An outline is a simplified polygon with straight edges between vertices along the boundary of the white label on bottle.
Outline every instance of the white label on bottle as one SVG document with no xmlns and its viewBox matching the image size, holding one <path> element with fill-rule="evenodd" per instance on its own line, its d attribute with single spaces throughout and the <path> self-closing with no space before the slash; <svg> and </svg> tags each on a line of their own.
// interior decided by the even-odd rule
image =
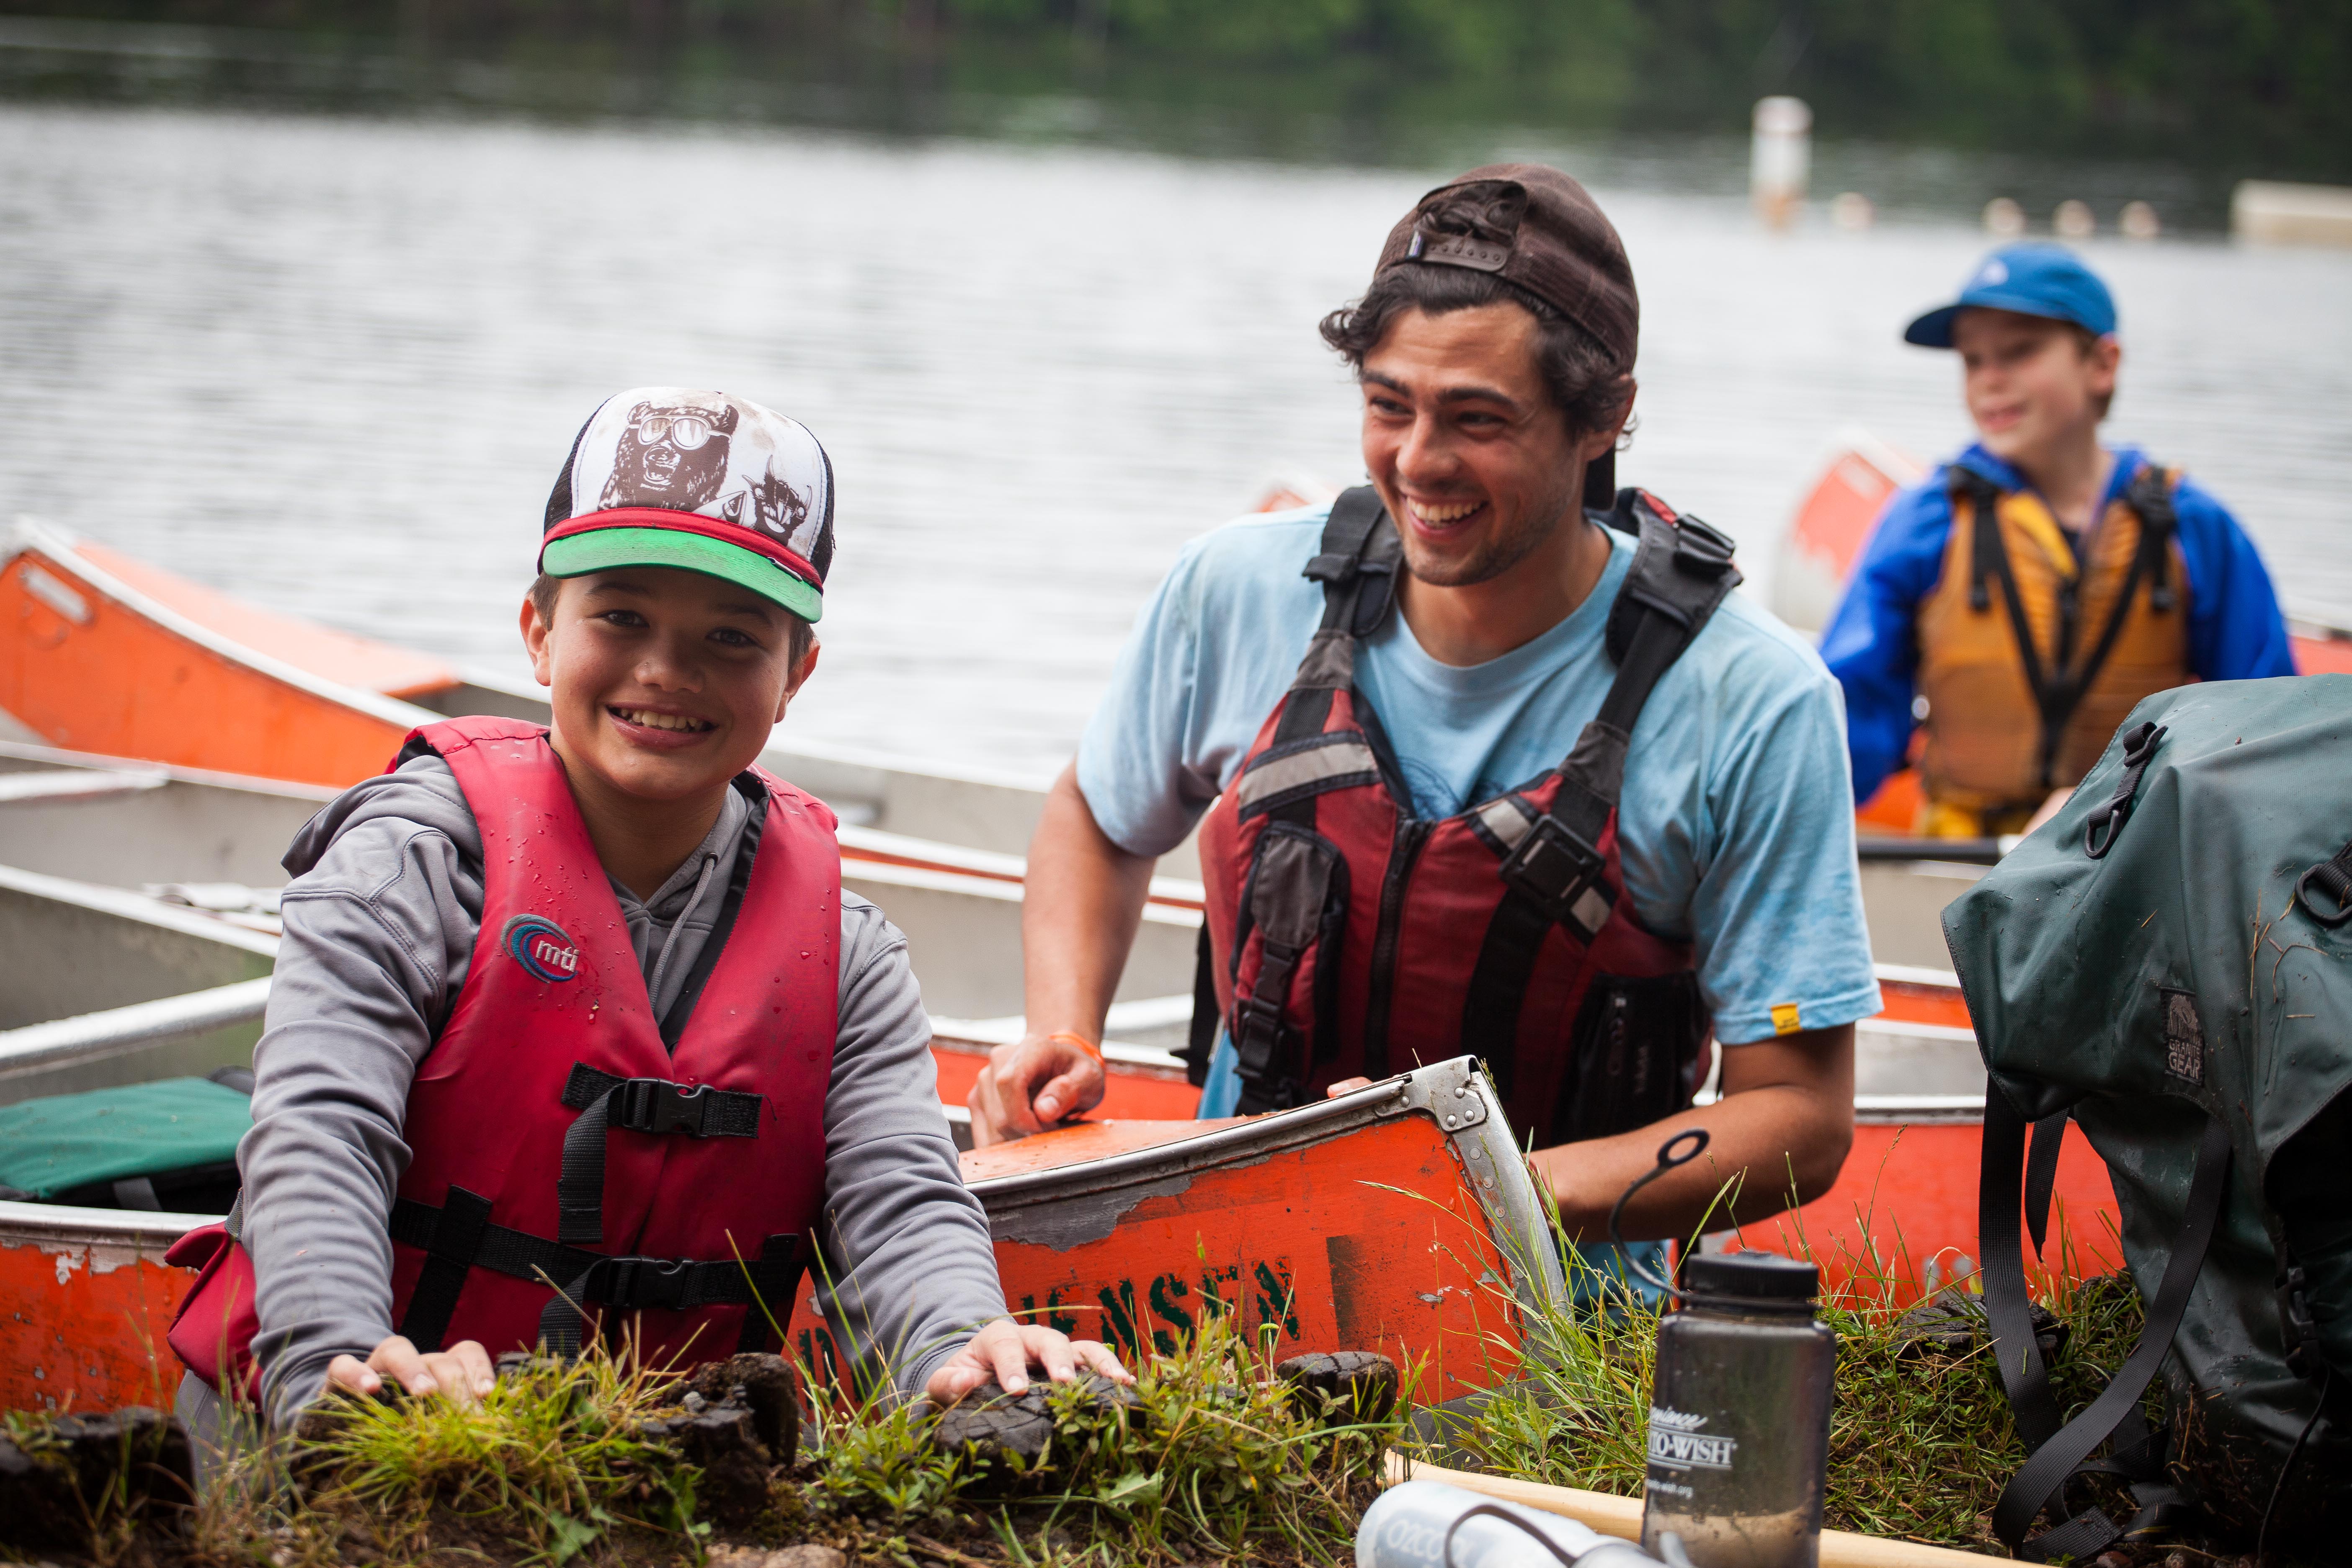
<svg viewBox="0 0 2352 1568">
<path fill-rule="evenodd" d="M 1648 1458 L 1651 1464 L 1678 1470 L 1696 1468 L 1730 1470 L 1738 1441 L 1728 1436 L 1705 1434 L 1702 1430 L 1709 1418 L 1653 1405 L 1648 1436 Z"/>
</svg>

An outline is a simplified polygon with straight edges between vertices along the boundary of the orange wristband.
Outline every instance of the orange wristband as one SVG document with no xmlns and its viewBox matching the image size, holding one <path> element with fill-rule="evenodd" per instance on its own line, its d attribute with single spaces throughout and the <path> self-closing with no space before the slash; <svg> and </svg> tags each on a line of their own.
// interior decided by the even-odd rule
<svg viewBox="0 0 2352 1568">
<path fill-rule="evenodd" d="M 1056 1031 L 1047 1037 L 1049 1041 L 1066 1042 L 1075 1047 L 1092 1058 L 1097 1067 L 1104 1066 L 1104 1058 L 1098 1047 L 1075 1032 L 1067 1031 Z"/>
</svg>

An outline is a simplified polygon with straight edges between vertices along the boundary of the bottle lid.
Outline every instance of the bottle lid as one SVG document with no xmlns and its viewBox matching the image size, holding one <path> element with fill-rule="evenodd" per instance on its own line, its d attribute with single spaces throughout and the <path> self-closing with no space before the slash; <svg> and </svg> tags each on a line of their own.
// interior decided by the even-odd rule
<svg viewBox="0 0 2352 1568">
<path fill-rule="evenodd" d="M 1765 1251 L 1741 1251 L 1727 1253 L 1700 1253 L 1689 1257 L 1684 1266 L 1682 1282 L 1698 1306 L 1715 1305 L 1710 1297 L 1738 1298 L 1739 1301 L 1722 1303 L 1727 1309 L 1809 1310 L 1820 1286 L 1817 1265 Z"/>
</svg>

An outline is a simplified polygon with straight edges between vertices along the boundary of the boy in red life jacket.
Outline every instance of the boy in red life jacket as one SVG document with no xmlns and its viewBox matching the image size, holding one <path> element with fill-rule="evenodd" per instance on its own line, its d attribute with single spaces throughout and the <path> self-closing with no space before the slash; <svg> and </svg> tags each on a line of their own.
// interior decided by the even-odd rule
<svg viewBox="0 0 2352 1568">
<path fill-rule="evenodd" d="M 830 461 L 806 428 L 751 402 L 717 393 L 646 387 L 609 398 L 582 428 L 548 504 L 540 571 L 520 618 L 537 677 L 551 688 L 553 726 L 461 719 L 416 731 L 385 774 L 349 789 L 308 826 L 289 854 L 284 941 L 256 1067 L 255 1127 L 239 1150 L 244 1192 L 232 1226 L 252 1268 L 245 1300 L 209 1269 L 173 1333 L 184 1355 L 237 1384 L 282 1423 L 330 1384 L 370 1394 L 385 1383 L 467 1400 L 488 1390 L 498 1352 L 635 1333 L 648 1357 L 701 1362 L 768 1344 L 819 1247 L 837 1321 L 860 1367 L 909 1394 L 951 1401 L 992 1377 L 1017 1391 L 1033 1365 L 1063 1381 L 1082 1368 L 1128 1379 L 1106 1348 L 1007 1319 L 984 1217 L 963 1186 L 938 1100 L 926 1019 L 901 937 L 872 905 L 842 889 L 831 812 L 752 764 L 818 658 L 813 630 L 834 545 Z M 200 1431 L 218 1426 L 216 1386 L 191 1373 L 180 1405 Z"/>
</svg>

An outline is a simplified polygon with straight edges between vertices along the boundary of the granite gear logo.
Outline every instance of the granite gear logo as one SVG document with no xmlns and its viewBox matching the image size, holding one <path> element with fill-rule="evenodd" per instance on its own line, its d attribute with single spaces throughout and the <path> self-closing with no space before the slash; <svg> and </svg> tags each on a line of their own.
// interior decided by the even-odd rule
<svg viewBox="0 0 2352 1568">
<path fill-rule="evenodd" d="M 1705 1435 L 1698 1430 L 1707 1423 L 1705 1416 L 1653 1405 L 1648 1437 L 1648 1457 L 1650 1463 L 1675 1469 L 1699 1468 L 1730 1470 L 1738 1441 L 1730 1436 Z"/>
<path fill-rule="evenodd" d="M 578 948 L 562 928 L 544 917 L 524 913 L 511 918 L 502 929 L 502 944 L 509 955 L 529 973 L 543 982 L 565 982 L 576 977 L 579 961 Z"/>
</svg>

